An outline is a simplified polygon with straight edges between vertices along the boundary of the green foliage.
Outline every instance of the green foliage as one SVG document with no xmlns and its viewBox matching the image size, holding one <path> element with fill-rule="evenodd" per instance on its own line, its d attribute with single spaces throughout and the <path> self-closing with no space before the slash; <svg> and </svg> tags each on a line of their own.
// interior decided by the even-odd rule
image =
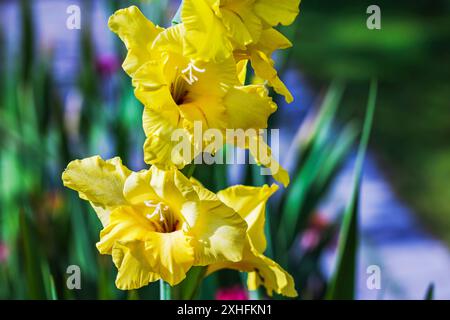
<svg viewBox="0 0 450 320">
<path fill-rule="evenodd" d="M 301 8 L 302 12 L 292 33 L 295 44 L 291 61 L 297 65 L 316 88 L 321 88 L 333 78 L 347 79 L 349 95 L 344 97 L 343 103 L 346 107 L 343 117 L 362 116 L 362 107 L 366 94 L 366 82 L 375 75 L 379 80 L 380 90 L 379 101 L 382 108 L 378 111 L 376 124 L 373 129 L 373 146 L 381 163 L 400 196 L 415 208 L 420 217 L 433 232 L 450 243 L 450 213 L 448 179 L 450 172 L 450 146 L 448 142 L 450 123 L 450 109 L 447 104 L 450 99 L 450 79 L 447 74 L 450 69 L 449 49 L 450 27 L 450 4 L 449 0 L 435 1 L 418 0 L 407 4 L 401 1 L 380 0 L 376 3 L 381 9 L 381 30 L 370 30 L 366 28 L 367 8 L 372 2 L 355 0 L 336 3 L 324 0 L 302 1 Z"/>
<path fill-rule="evenodd" d="M 367 149 L 375 111 L 377 90 L 377 84 L 374 80 L 371 85 L 369 96 L 366 116 L 361 140 L 355 165 L 354 178 L 351 195 L 348 205 L 345 210 L 344 217 L 339 238 L 339 244 L 337 260 L 337 265 L 326 297 L 329 299 L 346 299 L 348 300 L 355 299 L 355 287 L 357 259 L 358 241 L 359 237 L 358 232 L 358 218 L 360 191 L 363 171 L 364 160 Z"/>
<path fill-rule="evenodd" d="M 77 86 L 83 101 L 80 114 L 68 114 L 59 89 L 52 76 L 52 56 L 33 53 L 34 38 L 29 5 L 32 1 L 22 0 L 23 22 L 26 41 L 22 42 L 22 57 L 16 61 L 14 56 L 1 65 L 0 142 L 0 241 L 8 246 L 11 253 L 6 263 L 0 265 L 0 299 L 159 299 L 159 284 L 155 283 L 139 290 L 120 292 L 114 285 L 116 270 L 110 258 L 100 256 L 95 247 L 101 227 L 93 210 L 73 192 L 62 187 L 60 175 L 68 161 L 91 154 L 92 150 L 99 150 L 104 139 L 111 141 L 115 154 L 139 168 L 145 165 L 132 160 L 139 158 L 144 138 L 140 125 L 142 108 L 133 95 L 129 79 L 120 72 L 112 76 L 118 81 L 115 101 L 107 101 L 102 94 L 102 79 L 95 70 L 95 50 L 90 26 L 84 29 L 80 42 L 80 55 L 83 61 Z M 342 82 L 333 82 L 321 106 L 310 114 L 294 142 L 293 155 L 295 162 L 291 185 L 278 200 L 271 202 L 267 209 L 267 255 L 273 258 L 294 275 L 302 299 L 323 298 L 327 284 L 320 271 L 318 262 L 325 248 L 330 244 L 337 228 L 333 223 L 325 229 L 318 246 L 309 252 L 295 252 L 297 238 L 308 229 L 320 203 L 327 194 L 354 143 L 358 133 L 353 122 L 337 121 L 338 111 L 345 91 Z M 334 298 L 351 297 L 353 285 L 342 290 L 342 282 L 354 276 L 354 255 L 356 251 L 356 215 L 358 182 L 343 222 L 341 234 L 340 261 L 331 289 Z M 219 288 L 245 282 L 245 277 L 234 271 L 221 271 L 204 279 L 205 268 L 197 267 L 190 270 L 186 281 L 171 290 L 173 297 L 185 299 L 198 298 L 212 299 Z M 184 173 L 189 176 L 193 175 L 213 191 L 229 186 L 226 165 L 209 166 L 186 167 Z M 80 265 L 82 272 L 82 291 L 69 291 L 66 286 L 66 270 L 69 265 Z M 261 185 L 269 181 L 261 176 L 257 166 L 249 165 L 245 168 L 245 184 Z M 167 1 L 159 1 L 152 13 L 163 22 Z M 361 37 L 353 33 L 354 40 L 341 35 L 348 32 L 348 26 L 343 26 L 332 35 L 353 43 Z M 318 276 L 325 287 L 318 291 L 308 287 L 308 280 Z M 75 129 L 69 126 L 70 116 L 81 116 L 81 125 Z M 110 1 L 111 10 L 125 5 L 125 1 Z M 369 120 L 367 120 L 362 145 L 367 146 Z M 252 296 L 264 298 L 264 292 L 255 292 Z M 388 49 L 396 51 L 395 47 L 409 43 L 394 44 Z"/>
<path fill-rule="evenodd" d="M 279 235 L 283 234 L 288 244 L 292 243 L 298 231 L 305 228 L 315 206 L 320 198 L 323 187 L 339 166 L 343 159 L 342 157 L 345 153 L 338 152 L 337 148 L 347 147 L 349 149 L 351 136 L 345 135 L 346 136 L 338 135 L 338 142 L 334 141 L 334 133 L 331 133 L 331 128 L 343 89 L 340 84 L 335 84 L 330 89 L 321 108 L 321 112 L 316 120 L 313 131 L 307 142 L 300 146 L 300 156 L 294 171 L 296 175 L 292 184 L 288 190 L 283 208 L 281 218 Z M 332 153 L 335 157 L 329 157 Z"/>
<path fill-rule="evenodd" d="M 425 300 L 433 300 L 434 298 L 434 285 L 432 282 L 427 289 L 425 296 Z"/>
</svg>

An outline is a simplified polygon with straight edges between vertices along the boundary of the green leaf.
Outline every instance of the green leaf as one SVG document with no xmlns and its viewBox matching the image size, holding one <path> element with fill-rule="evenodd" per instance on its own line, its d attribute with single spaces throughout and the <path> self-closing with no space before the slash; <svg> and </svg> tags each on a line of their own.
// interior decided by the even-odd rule
<svg viewBox="0 0 450 320">
<path fill-rule="evenodd" d="M 377 89 L 377 83 L 374 79 L 371 84 L 364 127 L 355 165 L 354 174 L 354 178 L 350 200 L 345 211 L 339 239 L 337 260 L 335 272 L 330 283 L 326 298 L 334 300 L 339 299 L 351 300 L 355 298 L 355 281 L 358 241 L 358 209 L 361 183 L 363 166 L 372 126 L 376 103 Z"/>
<path fill-rule="evenodd" d="M 188 178 L 191 178 L 195 172 L 196 166 L 195 164 L 189 164 L 184 168 L 180 171 Z"/>
<path fill-rule="evenodd" d="M 38 300 L 46 298 L 45 286 L 42 277 L 41 263 L 39 257 L 40 253 L 36 245 L 37 242 L 36 235 L 29 220 L 28 216 L 23 210 L 20 215 L 22 242 L 24 257 L 24 265 L 27 282 L 28 291 L 27 293 L 29 298 Z"/>
<path fill-rule="evenodd" d="M 424 300 L 433 300 L 434 298 L 434 292 L 435 286 L 434 288 L 434 283 L 430 283 L 427 289 Z"/>
<path fill-rule="evenodd" d="M 33 23 L 34 25 L 33 17 L 33 13 L 32 2 L 29 0 L 20 0 L 21 25 L 22 29 L 21 46 L 21 57 L 22 79 L 24 82 L 28 81 L 32 73 L 32 69 L 35 55 L 33 49 L 35 41 Z"/>
<path fill-rule="evenodd" d="M 320 199 L 316 195 L 322 194 L 325 190 L 319 190 L 316 182 L 321 182 L 324 186 L 326 181 L 330 180 L 342 161 L 344 156 L 343 152 L 349 150 L 349 143 L 352 138 L 348 129 L 341 133 L 337 139 L 330 133 L 334 120 L 337 109 L 344 91 L 343 85 L 339 82 L 334 82 L 330 87 L 323 102 L 319 113 L 314 120 L 312 133 L 303 141 L 299 141 L 299 155 L 295 172 L 298 172 L 289 188 L 285 197 L 282 202 L 282 212 L 278 227 L 279 242 L 277 251 L 283 254 L 290 247 L 296 236 L 307 223 L 312 210 L 314 209 Z"/>
<path fill-rule="evenodd" d="M 70 192 L 67 198 L 71 221 L 73 247 L 70 253 L 71 264 L 76 264 L 80 266 L 89 279 L 98 279 L 98 265 L 94 263 L 96 255 L 95 250 L 94 241 L 90 236 L 89 229 L 87 223 L 89 221 L 88 214 L 96 216 L 91 208 L 88 208 L 88 204 L 82 203 L 74 193 Z"/>
<path fill-rule="evenodd" d="M 49 265 L 48 261 L 45 260 L 45 258 L 42 258 L 41 264 L 42 276 L 44 284 L 46 295 L 47 300 L 57 300 L 57 294 L 54 282 L 54 279 L 50 271 Z"/>
<path fill-rule="evenodd" d="M 176 287 L 179 292 L 179 298 L 183 300 L 190 300 L 195 299 L 198 293 L 200 286 L 205 275 L 207 270 L 207 267 L 200 266 L 196 266 L 191 268 L 188 273 L 186 278 L 181 284 Z"/>
<path fill-rule="evenodd" d="M 57 293 L 55 285 L 53 276 L 50 273 L 49 275 L 49 281 L 48 279 L 50 286 L 50 294 L 49 296 L 51 300 L 58 300 Z"/>
</svg>

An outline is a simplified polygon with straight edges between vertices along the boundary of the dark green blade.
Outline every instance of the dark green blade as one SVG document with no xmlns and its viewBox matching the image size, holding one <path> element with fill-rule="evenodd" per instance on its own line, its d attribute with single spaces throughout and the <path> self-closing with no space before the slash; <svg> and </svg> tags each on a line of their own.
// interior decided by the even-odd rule
<svg viewBox="0 0 450 320">
<path fill-rule="evenodd" d="M 363 166 L 372 126 L 376 103 L 377 89 L 377 81 L 372 81 L 370 89 L 368 104 L 364 126 L 357 157 L 354 172 L 354 180 L 352 190 L 351 197 L 344 214 L 344 218 L 339 239 L 337 263 L 335 272 L 326 295 L 326 299 L 341 299 L 350 300 L 355 299 L 355 282 L 358 242 L 358 208 L 362 175 Z"/>
</svg>

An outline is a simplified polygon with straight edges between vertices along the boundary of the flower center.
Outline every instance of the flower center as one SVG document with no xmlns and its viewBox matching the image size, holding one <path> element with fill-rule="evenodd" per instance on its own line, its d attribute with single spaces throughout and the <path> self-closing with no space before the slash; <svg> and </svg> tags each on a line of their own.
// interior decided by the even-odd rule
<svg viewBox="0 0 450 320">
<path fill-rule="evenodd" d="M 190 61 L 187 67 L 179 73 L 177 68 L 177 75 L 174 82 L 171 85 L 171 93 L 173 98 L 177 105 L 181 105 L 186 102 L 186 98 L 189 90 L 189 86 L 191 86 L 200 79 L 194 73 L 203 73 L 207 70 L 199 68 L 195 65 L 194 61 Z"/>
<path fill-rule="evenodd" d="M 151 200 L 143 202 L 146 207 L 150 208 L 150 211 L 146 215 L 146 217 L 150 222 L 155 229 L 156 232 L 164 233 L 168 233 L 173 232 L 177 230 L 179 226 L 179 222 L 166 204 L 162 202 L 157 202 Z"/>
<path fill-rule="evenodd" d="M 188 93 L 188 84 L 184 79 L 182 74 L 178 74 L 176 77 L 175 81 L 171 84 L 171 93 L 174 100 L 177 105 L 181 105 L 185 103 L 185 99 Z"/>
</svg>

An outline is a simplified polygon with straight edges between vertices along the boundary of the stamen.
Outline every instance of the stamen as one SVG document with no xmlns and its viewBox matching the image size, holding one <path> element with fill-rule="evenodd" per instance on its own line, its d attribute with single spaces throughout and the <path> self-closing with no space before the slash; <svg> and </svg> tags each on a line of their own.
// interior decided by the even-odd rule
<svg viewBox="0 0 450 320">
<path fill-rule="evenodd" d="M 194 60 L 191 60 L 186 69 L 182 70 L 182 76 L 185 81 L 190 85 L 191 85 L 199 80 L 194 74 L 194 71 L 201 73 L 203 73 L 207 70 L 206 69 L 202 69 L 196 66 Z M 188 77 L 186 77 L 185 73 L 188 73 Z"/>
<path fill-rule="evenodd" d="M 146 218 L 148 219 L 150 224 L 152 225 L 156 232 L 162 232 L 162 233 L 175 231 L 178 227 L 178 221 L 174 215 L 170 210 L 170 207 L 163 202 L 159 202 L 150 200 L 148 201 L 144 201 L 145 206 L 152 209 L 151 213 L 146 214 Z"/>
<path fill-rule="evenodd" d="M 166 212 L 170 209 L 169 208 L 167 205 L 163 205 L 161 202 L 156 204 L 152 201 L 145 201 L 144 203 L 147 207 L 152 208 L 155 210 L 151 213 L 153 214 L 148 214 L 145 216 L 149 219 L 151 219 L 158 215 L 159 215 L 159 219 L 161 222 L 165 221 L 165 217 L 164 212 Z"/>
</svg>

